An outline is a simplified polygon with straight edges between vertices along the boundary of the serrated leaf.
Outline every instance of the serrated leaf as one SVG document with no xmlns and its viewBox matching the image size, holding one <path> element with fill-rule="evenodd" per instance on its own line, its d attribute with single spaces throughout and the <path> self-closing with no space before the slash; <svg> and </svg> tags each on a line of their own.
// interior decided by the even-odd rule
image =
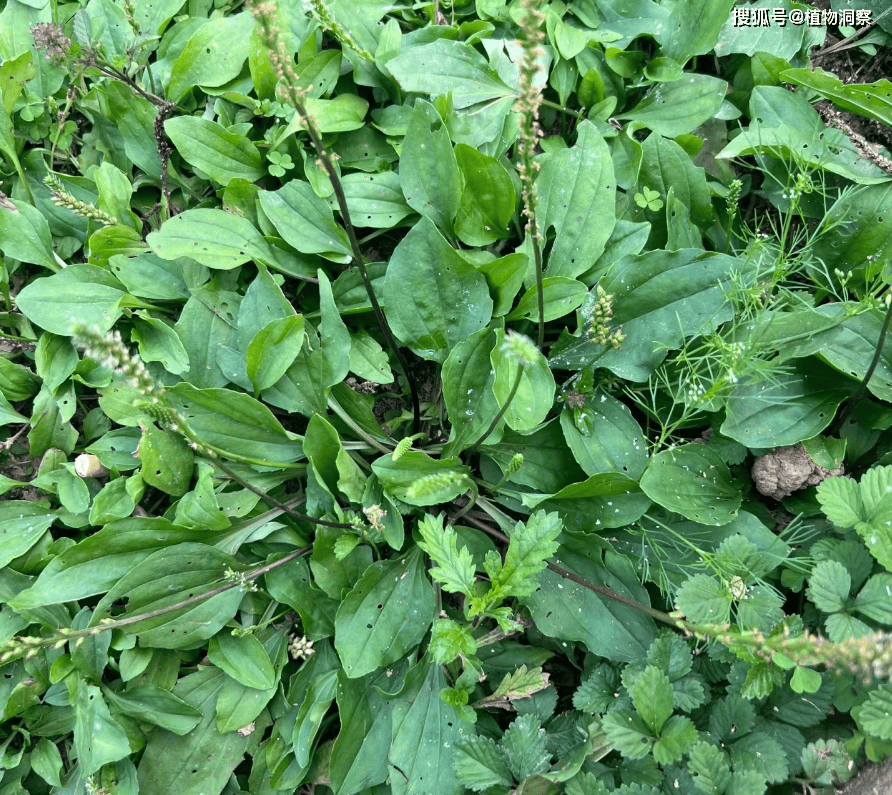
<svg viewBox="0 0 892 795">
<path fill-rule="evenodd" d="M 858 484 L 850 478 L 827 478 L 819 484 L 817 490 L 817 498 L 827 518 L 838 527 L 843 528 L 854 527 L 857 522 L 862 521 L 865 517 L 860 491 Z"/>
<path fill-rule="evenodd" d="M 630 688 L 630 692 L 636 709 L 645 722 L 655 733 L 659 734 L 661 728 L 672 713 L 673 707 L 673 692 L 671 684 L 667 675 L 656 667 L 648 665 Z"/>
<path fill-rule="evenodd" d="M 462 593 L 469 598 L 473 597 L 475 578 L 475 567 L 471 553 L 465 546 L 458 548 L 458 537 L 454 529 L 450 526 L 443 528 L 443 517 L 427 514 L 417 525 L 423 540 L 417 545 L 430 556 L 435 565 L 430 571 L 431 578 L 442 584 L 443 590 L 452 593 Z"/>
<path fill-rule="evenodd" d="M 625 757 L 631 759 L 641 759 L 650 753 L 653 742 L 653 738 L 643 721 L 635 713 L 617 710 L 609 713 L 602 720 L 602 728 L 614 749 L 618 751 Z"/>
<path fill-rule="evenodd" d="M 509 786 L 512 782 L 511 772 L 506 761 L 504 752 L 490 737 L 479 736 L 457 743 L 453 761 L 455 772 L 459 782 L 477 793 L 493 786 Z"/>
<path fill-rule="evenodd" d="M 856 718 L 859 727 L 864 731 L 883 740 L 892 740 L 892 685 L 882 684 L 868 695 L 867 700 L 861 705 Z"/>
<path fill-rule="evenodd" d="M 509 596 L 529 596 L 537 587 L 537 576 L 546 566 L 546 561 L 556 552 L 558 545 L 557 539 L 562 530 L 562 524 L 556 513 L 547 514 L 543 511 L 536 511 L 526 523 L 519 522 L 515 525 L 504 560 L 497 572 L 490 572 L 492 588 L 504 594 L 505 599 Z"/>
<path fill-rule="evenodd" d="M 698 737 L 697 731 L 692 721 L 685 716 L 673 715 L 668 719 L 659 732 L 659 737 L 653 747 L 653 755 L 656 762 L 662 765 L 672 764 L 680 760 Z"/>
<path fill-rule="evenodd" d="M 522 665 L 516 671 L 506 674 L 494 692 L 483 700 L 487 705 L 497 701 L 506 701 L 510 702 L 519 699 L 527 698 L 544 689 L 548 686 L 549 675 L 542 672 L 542 667 L 535 667 L 528 670 L 526 665 Z"/>
<path fill-rule="evenodd" d="M 549 767 L 551 756 L 546 747 L 546 733 L 537 719 L 532 715 L 525 715 L 516 719 L 504 733 L 501 743 L 504 749 L 507 763 L 515 778 L 522 781 L 528 776 L 546 771 Z"/>
<path fill-rule="evenodd" d="M 731 745 L 730 750 L 732 765 L 735 769 L 747 769 L 756 771 L 770 783 L 776 783 L 785 781 L 788 775 L 789 769 L 787 760 L 782 748 L 776 740 L 764 733 L 754 732 L 741 738 Z"/>
<path fill-rule="evenodd" d="M 573 696 L 573 704 L 576 709 L 593 714 L 602 714 L 615 702 L 620 681 L 619 673 L 611 666 L 605 663 L 600 663 L 583 681 Z"/>
<path fill-rule="evenodd" d="M 428 651 L 435 661 L 442 664 L 448 664 L 458 656 L 467 659 L 476 654 L 477 646 L 469 625 L 459 623 L 450 619 L 438 619 L 433 625 Z"/>
<path fill-rule="evenodd" d="M 723 585 L 711 576 L 702 574 L 697 574 L 685 581 L 679 589 L 676 595 L 676 605 L 686 616 L 688 620 L 696 624 L 723 624 L 729 621 L 732 596 Z"/>
<path fill-rule="evenodd" d="M 689 754 L 688 769 L 693 777 L 697 788 L 708 795 L 723 795 L 731 779 L 731 773 L 726 756 L 716 745 L 701 741 L 694 745 Z"/>
<path fill-rule="evenodd" d="M 806 593 L 809 599 L 821 610 L 826 613 L 834 613 L 844 609 L 848 600 L 851 587 L 851 577 L 845 567 L 837 561 L 820 561 L 813 570 L 810 579 L 810 583 Z"/>
<path fill-rule="evenodd" d="M 875 621 L 886 624 L 892 624 L 892 575 L 883 573 L 875 575 L 869 579 L 855 599 L 853 609 Z"/>
</svg>

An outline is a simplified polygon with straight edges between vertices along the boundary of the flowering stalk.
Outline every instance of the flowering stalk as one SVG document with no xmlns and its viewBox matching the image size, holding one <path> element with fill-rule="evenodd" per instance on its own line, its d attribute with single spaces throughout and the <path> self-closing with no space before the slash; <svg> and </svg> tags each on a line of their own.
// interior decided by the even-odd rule
<svg viewBox="0 0 892 795">
<path fill-rule="evenodd" d="M 342 220 L 350 242 L 354 261 L 358 268 L 373 310 L 388 346 L 405 374 L 410 390 L 413 407 L 413 431 L 418 432 L 420 424 L 420 402 L 415 375 L 396 343 L 373 289 L 352 221 L 342 184 L 334 164 L 336 156 L 326 150 L 317 124 L 306 108 L 306 91 L 300 88 L 291 57 L 287 54 L 277 19 L 278 10 L 274 0 L 259 1 L 251 0 L 249 7 L 259 26 L 259 33 L 273 69 L 288 100 L 295 109 L 306 128 L 318 156 L 318 161 L 326 171 L 333 187 Z"/>
<path fill-rule="evenodd" d="M 292 465 L 255 459 L 219 449 L 201 440 L 178 410 L 171 406 L 164 388 L 156 383 L 140 358 L 132 355 L 128 347 L 123 343 L 120 333 L 115 330 L 104 336 L 97 331 L 81 327 L 75 330 L 75 342 L 84 349 L 85 355 L 102 365 L 112 370 L 126 381 L 139 395 L 133 402 L 134 407 L 145 413 L 161 426 L 186 438 L 191 449 L 199 454 L 208 458 L 229 477 L 259 496 L 268 504 L 302 521 L 325 526 L 349 529 L 351 525 L 317 518 L 295 511 L 291 505 L 279 501 L 246 480 L 220 460 L 220 456 L 262 466 L 287 467 Z"/>
<path fill-rule="evenodd" d="M 526 366 L 535 363 L 536 351 L 531 340 L 524 335 L 510 331 L 507 331 L 501 346 L 502 352 L 517 362 L 518 368 L 514 381 L 505 401 L 487 429 L 467 450 L 472 453 L 495 430 L 511 403 L 517 392 L 522 381 Z"/>
<path fill-rule="evenodd" d="M 254 590 L 253 580 L 260 576 L 312 551 L 312 545 L 308 545 L 292 552 L 278 560 L 245 572 L 235 572 L 230 569 L 222 574 L 223 584 L 204 593 L 195 595 L 175 604 L 120 619 L 107 618 L 100 620 L 98 625 L 79 630 L 74 630 L 65 627 L 57 628 L 55 635 L 45 638 L 30 636 L 16 636 L 0 645 L 0 666 L 19 658 L 29 659 L 37 655 L 41 649 L 50 647 L 59 648 L 72 641 L 79 647 L 87 637 L 98 635 L 102 632 L 132 626 L 143 621 L 169 614 L 206 600 L 237 587 L 242 588 L 247 591 Z"/>
<path fill-rule="evenodd" d="M 536 0 L 523 0 L 522 4 L 525 13 L 520 21 L 522 54 L 520 65 L 519 95 L 514 107 L 517 113 L 520 133 L 517 148 L 517 154 L 519 159 L 518 170 L 522 188 L 523 214 L 527 217 L 526 232 L 530 239 L 534 255 L 538 308 L 538 349 L 542 348 L 544 340 L 544 305 L 542 249 L 544 242 L 536 220 L 537 200 L 535 177 L 540 165 L 534 161 L 534 155 L 541 133 L 538 118 L 541 95 L 534 83 L 539 69 L 539 59 L 545 54 L 540 46 L 544 38 L 541 27 L 546 17 L 534 7 Z"/>
<path fill-rule="evenodd" d="M 77 199 L 71 194 L 65 190 L 60 180 L 54 174 L 49 174 L 44 178 L 44 182 L 50 189 L 54 204 L 63 207 L 80 216 L 97 221 L 105 226 L 118 225 L 117 219 L 101 210 L 94 205 L 86 203 Z"/>
<path fill-rule="evenodd" d="M 374 56 L 357 43 L 350 33 L 338 22 L 324 0 L 307 0 L 314 16 L 324 29 L 330 31 L 334 37 L 344 45 L 355 51 L 367 60 L 374 62 Z"/>
</svg>

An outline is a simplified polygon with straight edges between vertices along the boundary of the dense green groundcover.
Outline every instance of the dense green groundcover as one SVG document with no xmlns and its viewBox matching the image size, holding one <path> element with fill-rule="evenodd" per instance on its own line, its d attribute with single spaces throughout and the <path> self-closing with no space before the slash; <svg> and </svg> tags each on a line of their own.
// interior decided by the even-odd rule
<svg viewBox="0 0 892 795">
<path fill-rule="evenodd" d="M 0 795 L 376 794 L 749 795 L 828 792 L 892 750 L 892 510 L 892 342 L 886 341 L 892 249 L 892 165 L 885 150 L 826 123 L 828 98 L 842 112 L 892 124 L 891 82 L 853 84 L 809 65 L 828 32 L 820 11 L 784 0 L 734 7 L 734 0 L 548 0 L 535 9 L 516 0 L 283 2 L 249 9 L 236 0 L 7 0 L 0 16 L 0 646 Z M 888 54 L 892 15 L 852 44 L 856 59 Z M 814 25 L 734 25 L 758 9 L 813 14 Z M 879 18 L 884 1 L 861 2 Z"/>
</svg>

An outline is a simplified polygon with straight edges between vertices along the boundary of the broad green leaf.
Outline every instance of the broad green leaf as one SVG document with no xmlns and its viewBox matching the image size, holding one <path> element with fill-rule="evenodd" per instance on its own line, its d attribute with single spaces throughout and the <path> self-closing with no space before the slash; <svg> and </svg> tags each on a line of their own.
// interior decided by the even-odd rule
<svg viewBox="0 0 892 795">
<path fill-rule="evenodd" d="M 821 348 L 819 356 L 838 370 L 859 381 L 863 379 L 872 364 L 883 325 L 885 311 L 875 309 L 846 319 L 841 325 L 839 334 L 830 342 Z M 892 343 L 887 338 L 883 345 L 880 357 L 876 364 L 867 386 L 869 392 L 884 401 L 892 401 Z M 892 211 L 892 192 L 889 192 L 889 210 Z M 892 253 L 892 227 L 890 227 L 890 253 Z M 854 245 L 854 241 L 850 239 L 846 246 Z M 874 226 L 874 233 L 880 231 Z"/>
<path fill-rule="evenodd" d="M 634 522 L 642 516 L 651 504 L 650 498 L 642 492 L 637 483 L 625 474 L 609 472 L 592 475 L 583 481 L 566 486 L 556 493 L 548 495 L 523 495 L 521 499 L 527 507 L 540 507 L 546 510 L 556 510 L 568 531 L 595 533 L 605 529 L 621 527 Z"/>
<path fill-rule="evenodd" d="M 74 733 L 74 745 L 77 750 L 79 769 L 84 776 L 90 776 L 96 772 L 104 765 L 127 757 L 130 753 L 130 745 L 126 732 L 112 717 L 102 695 L 102 691 L 97 687 L 90 686 L 81 678 L 77 683 L 76 690 Z"/>
<path fill-rule="evenodd" d="M 508 225 L 514 212 L 516 199 L 514 185 L 508 172 L 498 160 L 463 143 L 458 143 L 455 149 L 455 155 L 464 186 L 456 220 L 456 232 L 459 238 L 468 245 L 484 246 L 508 235 Z"/>
<path fill-rule="evenodd" d="M 276 383 L 289 368 L 301 350 L 304 340 L 304 321 L 301 315 L 286 317 L 271 321 L 255 335 L 248 347 L 247 354 L 247 374 L 257 393 Z"/>
<path fill-rule="evenodd" d="M 56 513 L 36 502 L 23 500 L 8 500 L 0 506 L 0 525 L 3 529 L 0 533 L 0 568 L 7 566 L 11 561 L 23 555 L 38 542 L 56 518 Z"/>
<path fill-rule="evenodd" d="M 283 239 L 298 251 L 305 254 L 318 254 L 334 262 L 347 263 L 352 260 L 352 250 L 345 232 L 334 220 L 332 209 L 325 200 L 316 195 L 309 183 L 302 180 L 293 180 L 275 192 L 261 191 L 259 195 L 261 208 Z"/>
<path fill-rule="evenodd" d="M 609 659 L 627 662 L 642 659 L 657 634 L 652 619 L 627 606 L 602 596 L 549 570 L 540 573 L 538 590 L 521 600 L 530 611 L 538 629 L 547 635 L 566 641 L 582 641 L 591 652 Z M 609 552 L 602 562 L 600 547 L 572 538 L 569 543 L 561 547 L 552 562 L 590 581 L 602 584 L 632 600 L 648 605 L 649 596 L 636 577 L 631 564 L 625 557 Z"/>
<path fill-rule="evenodd" d="M 373 337 L 365 332 L 360 330 L 350 335 L 351 349 L 350 347 L 349 370 L 361 378 L 375 383 L 384 384 L 393 383 L 394 379 L 393 373 L 389 365 L 389 355 Z"/>
<path fill-rule="evenodd" d="M 785 71 L 782 76 L 785 81 L 811 88 L 832 101 L 838 107 L 864 117 L 874 119 L 887 126 L 892 126 L 892 83 L 885 79 L 869 84 L 845 84 L 836 75 L 819 68 L 813 70 L 809 69 L 793 69 Z"/>
<path fill-rule="evenodd" d="M 579 126 L 579 136 L 574 146 L 554 154 L 545 161 L 536 181 L 539 198 L 539 232 L 544 235 L 553 227 L 556 237 L 547 262 L 547 276 L 574 278 L 585 272 L 602 253 L 613 229 L 615 221 L 616 185 L 611 158 L 604 139 L 593 124 L 585 120 Z"/>
<path fill-rule="evenodd" d="M 451 93 L 454 106 L 459 109 L 512 94 L 512 90 L 491 72 L 485 59 L 472 47 L 462 42 L 440 39 L 429 43 L 410 47 L 404 46 L 401 53 L 387 62 L 387 68 L 405 91 L 435 96 Z"/>
<path fill-rule="evenodd" d="M 264 176 L 263 159 L 257 147 L 245 136 L 232 133 L 216 122 L 196 116 L 179 116 L 166 120 L 165 131 L 184 160 L 217 182 L 225 186 L 232 180 L 242 178 L 252 183 Z"/>
<path fill-rule="evenodd" d="M 384 287 L 385 312 L 394 334 L 423 358 L 443 363 L 452 348 L 486 325 L 491 318 L 493 304 L 484 277 L 474 268 L 465 262 L 440 234 L 430 220 L 422 219 L 399 243 L 388 264 Z"/>
<path fill-rule="evenodd" d="M 840 562 L 823 560 L 819 562 L 814 568 L 809 579 L 809 586 L 806 592 L 809 599 L 821 610 L 826 613 L 831 613 L 842 611 L 848 602 L 851 586 L 851 578 L 845 567 Z"/>
<path fill-rule="evenodd" d="M 470 599 L 474 594 L 475 582 L 475 567 L 470 551 L 464 546 L 458 548 L 458 537 L 452 526 L 443 527 L 443 518 L 426 515 L 417 526 L 423 540 L 418 545 L 431 559 L 435 565 L 430 570 L 431 578 L 442 584 L 443 590 L 452 593 L 462 593 Z"/>
<path fill-rule="evenodd" d="M 870 734 L 885 740 L 892 740 L 892 689 L 892 685 L 882 683 L 878 688 L 870 693 L 867 699 L 858 709 L 858 715 L 853 714 L 860 728 Z"/>
<path fill-rule="evenodd" d="M 453 348 L 443 365 L 441 373 L 443 396 L 452 429 L 447 449 L 451 455 L 473 444 L 490 426 L 500 408 L 492 391 L 494 375 L 491 365 L 490 356 L 497 337 L 491 329 L 485 328 L 472 334 Z"/>
<path fill-rule="evenodd" d="M 186 541 L 200 541 L 207 533 L 179 528 L 163 518 L 133 517 L 110 523 L 106 527 L 68 548 L 51 560 L 31 587 L 20 592 L 10 603 L 17 610 L 31 610 L 41 606 L 76 600 L 105 592 L 128 572 L 157 550 Z"/>
<path fill-rule="evenodd" d="M 632 109 L 621 114 L 616 118 L 628 120 L 638 127 L 645 127 L 661 135 L 672 138 L 689 133 L 715 115 L 724 100 L 728 85 L 724 80 L 708 75 L 689 72 L 690 77 L 675 82 L 658 84 Z M 703 2 L 716 2 L 720 0 L 699 0 Z"/>
<path fill-rule="evenodd" d="M 584 415 L 578 420 L 577 410 L 569 406 L 569 398 L 560 416 L 560 424 L 566 440 L 576 460 L 587 475 L 606 473 L 622 473 L 636 481 L 645 472 L 648 456 L 643 434 L 638 423 L 623 403 L 605 392 L 596 391 L 584 397 L 584 403 L 578 412 Z"/>
<path fill-rule="evenodd" d="M 840 131 L 826 126 L 819 115 L 803 97 L 780 86 L 757 86 L 752 90 L 749 115 L 751 121 L 749 127 L 736 137 L 716 156 L 720 159 L 734 158 L 759 153 L 776 157 L 795 157 L 796 161 L 837 174 L 862 185 L 870 185 L 887 181 L 889 175 L 860 155 L 852 142 Z"/>
<path fill-rule="evenodd" d="M 442 795 L 461 795 L 463 788 L 457 780 L 453 767 L 453 758 L 456 746 L 467 734 L 453 707 L 445 703 L 438 695 L 447 683 L 441 666 L 430 662 L 425 658 L 415 666 L 407 677 L 407 684 L 393 701 L 392 716 L 392 740 L 388 755 L 391 788 L 394 795 L 416 795 L 421 792 Z"/>
<path fill-rule="evenodd" d="M 730 472 L 719 454 L 711 448 L 700 444 L 689 444 L 661 452 L 652 457 L 647 470 L 641 478 L 640 484 L 643 491 L 654 501 L 666 508 L 701 524 L 714 525 L 725 525 L 732 521 L 737 514 L 742 498 L 739 491 L 732 483 Z"/>
<path fill-rule="evenodd" d="M 172 694 L 201 712 L 201 723 L 183 737 L 160 728 L 150 734 L 138 768 L 140 795 L 168 795 L 173 792 L 183 795 L 198 795 L 222 792 L 234 769 L 241 762 L 250 738 L 235 731 L 221 734 L 216 726 L 215 716 L 217 700 L 226 678 L 222 671 L 209 666 L 178 680 Z"/>
<path fill-rule="evenodd" d="M 394 227 L 405 217 L 412 214 L 412 210 L 404 199 L 401 184 L 401 174 L 391 171 L 370 174 L 355 172 L 342 176 L 341 181 L 351 216 L 356 226 L 380 229 L 389 229 Z"/>
<path fill-rule="evenodd" d="M 585 479 L 585 474 L 575 462 L 565 440 L 558 421 L 552 419 L 530 434 L 521 434 L 508 430 L 503 434 L 501 443 L 488 445 L 485 452 L 499 465 L 501 471 L 506 473 L 512 459 L 519 454 L 523 456 L 523 464 L 518 471 L 508 474 L 507 482 L 525 485 L 534 491 L 557 492 L 565 487 Z"/>
<path fill-rule="evenodd" d="M 370 567 L 340 605 L 335 622 L 335 646 L 342 661 L 345 673 L 351 678 L 358 678 L 394 662 L 419 643 L 431 624 L 434 613 L 434 592 L 425 575 L 420 549 L 414 550 L 401 558 L 376 562 Z"/>
<path fill-rule="evenodd" d="M 332 494 L 340 492 L 351 502 L 358 503 L 362 501 L 366 478 L 359 466 L 344 449 L 341 441 L 334 427 L 320 415 L 313 415 L 308 425 L 304 440 L 304 452 L 314 468 Z"/>
<path fill-rule="evenodd" d="M 188 354 L 179 337 L 171 326 L 160 319 L 145 315 L 141 315 L 133 319 L 134 326 L 131 332 L 131 340 L 137 342 L 140 356 L 144 362 L 160 362 L 169 373 L 181 374 L 189 369 L 189 361 Z"/>
<path fill-rule="evenodd" d="M 817 435 L 830 424 L 840 403 L 852 392 L 829 368 L 810 359 L 797 359 L 792 362 L 786 374 L 778 375 L 771 383 L 757 382 L 751 384 L 739 383 L 726 402 L 726 417 L 720 429 L 722 434 L 750 447 L 791 445 Z"/>
<path fill-rule="evenodd" d="M 543 315 L 546 322 L 562 317 L 576 310 L 583 302 L 588 292 L 587 288 L 582 282 L 565 277 L 549 277 L 543 279 Z M 523 318 L 538 322 L 538 294 L 537 289 L 534 285 L 522 296 L 516 308 L 506 316 L 506 320 L 517 320 Z"/>
<path fill-rule="evenodd" d="M 188 734 L 201 722 L 201 712 L 166 689 L 150 685 L 138 685 L 117 693 L 109 688 L 103 688 L 104 697 L 115 709 L 135 719 L 153 724 L 180 736 Z"/>
<path fill-rule="evenodd" d="M 148 100 L 134 92 L 122 82 L 110 81 L 96 87 L 97 93 L 103 92 L 107 99 L 110 111 L 122 139 L 126 155 L 137 167 L 154 179 L 161 179 L 161 162 L 154 136 L 153 123 L 158 111 Z M 165 0 L 168 4 L 177 0 Z M 161 3 L 154 3 L 153 7 L 158 7 Z"/>
<path fill-rule="evenodd" d="M 286 431 L 268 408 L 263 404 L 246 394 L 226 389 L 197 389 L 187 382 L 182 382 L 167 390 L 177 407 L 188 416 L 190 427 L 206 443 L 225 451 L 262 460 L 290 463 L 302 457 L 302 446 L 293 435 Z"/>
<path fill-rule="evenodd" d="M 168 260 L 189 257 L 210 268 L 228 270 L 254 259 L 268 260 L 268 246 L 256 228 L 247 220 L 218 209 L 193 209 L 188 210 L 165 221 L 159 230 L 149 234 L 147 238 L 149 245 L 158 256 Z"/>
<path fill-rule="evenodd" d="M 316 640 L 334 635 L 334 618 L 339 604 L 337 600 L 330 597 L 313 582 L 306 562 L 299 558 L 287 564 L 276 568 L 264 575 L 264 580 L 271 596 L 278 601 L 294 609 L 300 616 L 303 634 L 311 640 Z"/>
<path fill-rule="evenodd" d="M 482 791 L 489 787 L 497 786 L 506 787 L 511 785 L 513 780 L 505 758 L 505 752 L 490 738 L 483 735 L 460 741 L 456 746 L 454 754 L 455 773 L 460 783 L 476 792 Z"/>
<path fill-rule="evenodd" d="M 295 757 L 299 766 L 308 766 L 318 731 L 327 712 L 335 697 L 339 668 L 334 668 L 322 671 L 309 682 L 306 693 L 302 695 L 300 706 L 292 735 Z M 314 657 L 318 666 L 319 660 L 318 653 Z"/>
<path fill-rule="evenodd" d="M 458 212 L 462 198 L 462 178 L 449 135 L 443 120 L 431 104 L 419 99 L 415 104 L 401 151 L 400 166 L 400 182 L 406 203 L 417 212 L 429 218 L 446 234 L 452 234 L 453 220 Z"/>
<path fill-rule="evenodd" d="M 35 279 L 22 289 L 16 297 L 16 304 L 27 318 L 47 331 L 64 336 L 71 336 L 73 327 L 80 325 L 98 329 L 102 333 L 108 331 L 122 314 L 121 304 L 126 295 L 117 280 L 102 268 L 86 264 L 74 264 L 50 277 Z"/>
<path fill-rule="evenodd" d="M 670 349 L 680 347 L 686 337 L 714 329 L 733 315 L 722 291 L 733 271 L 744 267 L 738 259 L 721 254 L 688 249 L 675 252 L 657 251 L 622 258 L 598 284 L 614 298 L 612 328 L 621 328 L 626 338 L 619 350 L 607 350 L 587 337 L 588 321 L 583 327 L 583 335 L 550 357 L 552 367 L 577 369 L 597 360 L 599 367 L 606 367 L 622 378 L 643 381 L 665 357 Z M 580 309 L 587 322 L 598 299 L 597 290 L 592 290 Z M 653 345 L 653 340 L 660 340 L 660 346 Z"/>
<path fill-rule="evenodd" d="M 209 285 L 190 289 L 192 294 L 180 314 L 175 329 L 187 353 L 190 365 L 187 378 L 192 385 L 199 388 L 222 387 L 227 383 L 228 378 L 217 363 L 222 347 L 233 345 L 236 339 L 238 310 L 243 296 L 237 293 L 221 290 Z"/>
<path fill-rule="evenodd" d="M 141 476 L 147 484 L 175 497 L 183 496 L 188 490 L 194 467 L 194 454 L 180 435 L 172 432 L 158 429 L 149 422 L 141 425 L 143 431 L 138 450 L 139 459 L 142 463 Z"/>
<path fill-rule="evenodd" d="M 708 53 L 716 44 L 723 26 L 729 17 L 736 0 L 695 0 L 691 3 L 684 0 L 675 0 L 670 6 L 670 14 L 666 29 L 661 29 L 659 38 L 663 55 L 683 65 L 693 56 Z"/>
<path fill-rule="evenodd" d="M 384 487 L 386 492 L 400 500 L 408 502 L 413 505 L 431 505 L 451 499 L 465 492 L 471 487 L 467 481 L 471 469 L 461 464 L 458 458 L 444 458 L 434 459 L 424 452 L 410 450 L 394 461 L 391 455 L 383 456 L 372 463 L 372 469 Z M 451 497 L 439 492 L 433 500 L 421 495 L 414 497 L 411 491 L 413 485 L 424 478 L 438 476 L 443 476 L 443 485 Z"/>
<path fill-rule="evenodd" d="M 767 54 L 788 61 L 794 58 L 802 48 L 809 31 L 806 26 L 776 24 L 756 27 L 735 25 L 733 15 L 729 11 L 715 47 L 716 54 L 725 56 L 738 52 L 752 57 L 758 53 Z M 752 9 L 768 9 L 770 15 L 773 9 L 783 9 L 788 15 L 791 8 L 791 0 L 758 0 L 750 5 Z M 788 82 L 796 82 L 793 78 Z"/>
<path fill-rule="evenodd" d="M 392 737 L 391 724 L 392 702 L 383 700 L 382 694 L 399 688 L 401 678 L 396 671 L 388 670 L 359 679 L 350 679 L 340 672 L 337 695 L 340 730 L 333 746 L 330 764 L 332 787 L 337 795 L 362 791 L 368 787 L 384 782 L 388 776 L 387 759 Z"/>
<path fill-rule="evenodd" d="M 54 256 L 49 224 L 44 216 L 33 206 L 23 201 L 13 202 L 7 199 L 0 206 L 0 248 L 6 256 L 31 264 L 41 265 L 53 271 L 58 271 L 60 267 Z"/>
<path fill-rule="evenodd" d="M 133 569 L 115 584 L 97 606 L 91 623 L 96 626 L 102 618 L 107 616 L 113 604 L 120 599 L 127 599 L 127 610 L 115 617 L 121 619 L 156 611 L 193 599 L 199 595 L 216 590 L 227 567 L 237 571 L 243 567 L 231 556 L 215 548 L 202 544 L 185 543 L 158 550 L 148 556 L 143 564 Z M 193 601 L 178 609 L 127 626 L 126 632 L 138 633 L 142 643 L 159 648 L 196 648 L 219 631 L 234 615 L 243 597 L 243 591 L 237 586 L 202 600 Z"/>
<path fill-rule="evenodd" d="M 642 146 L 643 154 L 639 185 L 656 191 L 662 196 L 668 196 L 670 190 L 690 214 L 691 220 L 700 227 L 706 228 L 711 224 L 713 216 L 710 192 L 707 183 L 705 170 L 693 163 L 690 156 L 677 143 L 654 133 L 649 136 Z"/>
<path fill-rule="evenodd" d="M 505 315 L 511 308 L 518 292 L 523 283 L 524 276 L 530 260 L 526 254 L 516 253 L 493 259 L 485 259 L 481 262 L 474 260 L 470 260 L 481 274 L 485 277 L 495 304 L 493 312 L 494 316 L 499 317 Z M 470 252 L 466 252 L 464 256 L 467 260 Z"/>
<path fill-rule="evenodd" d="M 725 624 L 729 620 L 732 597 L 729 591 L 719 582 L 711 576 L 703 574 L 696 574 L 685 581 L 676 593 L 676 606 L 694 624 Z"/>
<path fill-rule="evenodd" d="M 527 340 L 531 351 L 532 361 L 525 364 L 522 369 L 516 357 L 505 351 L 505 347 L 511 345 L 511 337 L 506 338 L 505 332 L 497 329 L 495 344 L 490 356 L 491 368 L 494 373 L 492 389 L 497 401 L 505 410 L 503 415 L 506 423 L 513 430 L 523 432 L 532 430 L 544 420 L 552 407 L 556 388 L 553 375 L 544 356 Z M 519 385 L 515 391 L 513 385 L 519 381 Z"/>
<path fill-rule="evenodd" d="M 242 13 L 210 20 L 204 23 L 191 37 L 174 64 L 167 88 L 167 96 L 177 103 L 191 86 L 213 87 L 222 86 L 238 76 L 247 58 L 250 35 L 254 27 L 254 20 L 249 11 Z"/>
<path fill-rule="evenodd" d="M 324 133 L 346 132 L 364 129 L 364 121 L 368 108 L 368 101 L 354 94 L 343 93 L 331 99 L 323 99 L 312 97 L 306 99 L 306 111 L 316 122 L 319 132 Z M 292 120 L 282 134 L 283 138 L 305 128 L 299 113 L 295 115 Z"/>
<path fill-rule="evenodd" d="M 225 630 L 211 638 L 208 648 L 208 658 L 216 666 L 245 686 L 260 690 L 268 690 L 276 685 L 276 674 L 268 655 L 260 641 L 252 635 L 237 636 Z"/>
</svg>

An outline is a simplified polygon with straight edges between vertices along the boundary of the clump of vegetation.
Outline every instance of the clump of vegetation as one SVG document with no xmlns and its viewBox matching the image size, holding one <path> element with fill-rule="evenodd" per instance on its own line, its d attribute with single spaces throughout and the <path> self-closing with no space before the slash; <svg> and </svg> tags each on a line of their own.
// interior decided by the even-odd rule
<svg viewBox="0 0 892 795">
<path fill-rule="evenodd" d="M 456 795 L 463 792 L 598 795 L 829 793 L 864 764 L 892 756 L 892 354 L 888 345 L 892 199 L 888 154 L 841 119 L 850 112 L 890 125 L 887 81 L 855 84 L 807 67 L 827 28 L 785 25 L 757 40 L 731 2 L 625 4 L 487 0 L 411 7 L 369 3 L 95 0 L 43 6 L 10 0 L 0 14 L 0 288 L 0 601 L 1 793 Z M 886 51 L 891 29 L 882 18 L 856 52 Z"/>
</svg>

